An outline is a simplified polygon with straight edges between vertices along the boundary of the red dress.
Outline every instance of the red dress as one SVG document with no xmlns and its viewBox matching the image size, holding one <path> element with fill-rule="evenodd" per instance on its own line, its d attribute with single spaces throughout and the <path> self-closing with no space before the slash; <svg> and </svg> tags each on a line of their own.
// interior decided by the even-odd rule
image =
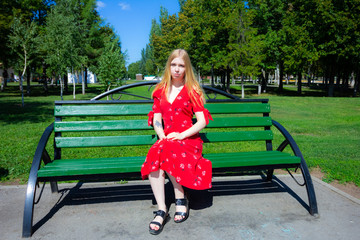
<svg viewBox="0 0 360 240">
<path fill-rule="evenodd" d="M 212 187 L 211 181 L 212 177 L 212 166 L 210 161 L 202 157 L 203 142 L 198 133 L 182 140 L 169 140 L 167 139 L 159 140 L 151 147 L 143 164 L 141 170 L 141 174 L 143 179 L 147 178 L 150 172 L 157 171 L 160 169 L 175 177 L 176 181 L 183 186 L 193 189 L 200 190 L 208 189 Z M 153 95 L 154 100 L 153 109 L 149 114 L 148 124 L 152 126 L 153 117 L 154 113 L 161 113 L 164 123 L 165 136 L 172 132 L 182 132 L 189 128 L 193 125 L 192 120 L 194 113 L 203 111 L 207 125 L 210 117 L 212 121 L 209 111 L 202 106 L 196 106 L 191 100 L 185 85 L 171 105 L 168 101 L 166 97 L 162 92 L 162 88 L 155 91 Z M 200 98 L 199 94 L 195 94 L 196 97 Z"/>
</svg>

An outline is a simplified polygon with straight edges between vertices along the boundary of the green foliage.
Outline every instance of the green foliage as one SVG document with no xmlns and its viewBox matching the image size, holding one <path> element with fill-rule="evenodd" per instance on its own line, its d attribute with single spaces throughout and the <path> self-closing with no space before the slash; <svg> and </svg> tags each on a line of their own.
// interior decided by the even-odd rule
<svg viewBox="0 0 360 240">
<path fill-rule="evenodd" d="M 63 0 L 56 4 L 52 9 L 47 18 L 46 35 L 45 33 L 43 47 L 45 52 L 47 53 L 45 59 L 46 63 L 50 65 L 50 70 L 58 75 L 62 75 L 73 71 L 73 68 L 77 69 L 83 63 L 84 59 L 80 54 L 81 48 L 81 41 L 80 28 L 77 24 L 77 18 L 75 10 L 76 6 L 72 0 Z"/>
<path fill-rule="evenodd" d="M 326 0 L 328 1 L 304 0 L 289 1 L 285 0 L 255 0 L 245 1 L 195 0 L 179 1 L 180 9 L 178 15 L 169 15 L 166 9 L 160 8 L 160 33 L 153 35 L 150 46 L 154 49 L 154 60 L 158 69 L 162 69 L 170 52 L 176 48 L 185 48 L 191 56 L 194 67 L 203 74 L 214 73 L 221 76 L 227 75 L 227 82 L 231 72 L 235 77 L 244 76 L 257 76 L 262 79 L 262 84 L 266 87 L 269 75 L 274 73 L 276 69 L 280 68 L 280 76 L 296 74 L 300 76 L 304 73 L 320 76 L 325 75 L 329 81 L 329 96 L 336 76 L 343 79 L 344 87 L 347 87 L 348 80 L 353 73 L 358 74 L 355 76 L 357 84 L 354 89 L 354 96 L 356 93 L 360 74 L 358 70 L 360 61 L 360 31 L 358 18 L 360 11 L 360 0 L 350 1 Z M 143 63 L 143 67 L 147 64 L 145 57 Z"/>
<path fill-rule="evenodd" d="M 37 25 L 33 22 L 21 21 L 23 20 L 15 17 L 11 29 L 11 33 L 9 37 L 11 47 L 13 52 L 18 55 L 18 61 L 13 63 L 16 66 L 18 66 L 18 70 L 22 70 L 24 75 L 26 69 L 34 58 L 38 51 L 38 46 L 39 42 L 37 37 L 38 33 L 37 29 Z"/>
<path fill-rule="evenodd" d="M 128 66 L 128 74 L 131 79 L 135 79 L 136 78 L 136 74 L 137 74 L 141 73 L 140 68 L 141 61 L 136 61 L 138 62 L 132 63 Z"/>
<path fill-rule="evenodd" d="M 228 57 L 228 62 L 229 66 L 233 69 L 234 75 L 239 76 L 245 75 L 247 76 L 256 77 L 260 70 L 260 64 L 264 59 L 265 55 L 262 54 L 263 48 L 263 35 L 257 35 L 257 29 L 251 26 L 254 13 L 253 9 L 245 11 L 244 3 L 239 1 L 235 8 L 232 11 L 228 18 L 227 24 L 229 25 L 230 30 L 228 47 L 230 51 Z"/>
<path fill-rule="evenodd" d="M 125 61 L 121 53 L 120 43 L 118 38 L 110 38 L 105 44 L 104 52 L 99 59 L 99 64 L 97 72 L 97 76 L 100 81 L 106 88 L 108 91 L 112 85 L 121 85 L 121 80 L 124 76 L 126 70 L 125 67 Z"/>
</svg>

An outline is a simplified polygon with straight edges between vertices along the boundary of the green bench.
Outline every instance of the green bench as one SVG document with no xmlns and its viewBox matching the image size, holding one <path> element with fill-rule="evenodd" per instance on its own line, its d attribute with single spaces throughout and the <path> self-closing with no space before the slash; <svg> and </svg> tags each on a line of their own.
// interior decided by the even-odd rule
<svg viewBox="0 0 360 240">
<path fill-rule="evenodd" d="M 58 192 L 57 181 L 70 180 L 80 180 L 139 179 L 141 166 L 144 161 L 147 151 L 158 138 L 152 128 L 148 126 L 147 116 L 152 106 L 152 100 L 119 100 L 103 101 L 95 99 L 90 101 L 56 101 L 54 111 L 55 121 L 44 132 L 37 147 L 30 172 L 25 204 L 23 223 L 23 237 L 30 237 L 33 232 L 33 215 L 36 186 L 39 182 L 50 182 L 52 192 Z M 241 170 L 266 170 L 267 180 L 271 181 L 274 169 L 285 168 L 301 168 L 308 195 L 310 215 L 314 215 L 318 213 L 315 194 L 311 178 L 305 161 L 296 143 L 287 131 L 278 123 L 269 117 L 270 107 L 267 99 L 243 100 L 211 87 L 203 87 L 207 92 L 211 90 L 232 99 L 218 100 L 210 99 L 206 105 L 214 120 L 200 133 L 204 143 L 204 157 L 212 162 L 214 175 L 220 173 L 235 172 Z M 284 140 L 275 151 L 272 145 L 274 134 L 270 127 L 275 127 L 282 134 Z M 45 148 L 50 136 L 54 131 L 54 155 L 53 160 Z M 151 85 L 157 82 L 150 82 L 121 87 L 115 91 L 121 91 L 144 85 Z M 293 154 L 282 152 L 289 144 Z M 90 149 L 103 148 L 94 156 Z M 111 93 L 106 93 L 97 98 L 102 98 Z"/>
</svg>

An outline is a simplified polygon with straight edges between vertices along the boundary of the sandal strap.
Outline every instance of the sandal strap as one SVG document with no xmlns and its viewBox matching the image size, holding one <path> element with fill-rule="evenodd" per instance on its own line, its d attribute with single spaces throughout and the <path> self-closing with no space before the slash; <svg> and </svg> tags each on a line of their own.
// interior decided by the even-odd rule
<svg viewBox="0 0 360 240">
<path fill-rule="evenodd" d="M 176 216 L 180 216 L 187 217 L 185 216 L 189 213 L 185 212 L 175 212 L 174 216 L 175 215 Z"/>
<path fill-rule="evenodd" d="M 159 226 L 160 229 L 162 225 L 163 224 L 158 223 L 160 222 L 153 221 L 149 223 L 151 224 L 149 225 L 153 224 Z"/>
<path fill-rule="evenodd" d="M 186 206 L 187 204 L 187 199 L 185 198 L 181 199 L 176 199 L 175 204 L 177 206 Z"/>
<path fill-rule="evenodd" d="M 157 216 L 161 216 L 164 220 L 165 219 L 166 213 L 166 212 L 162 210 L 160 210 L 152 212 L 155 214 L 155 218 Z"/>
</svg>

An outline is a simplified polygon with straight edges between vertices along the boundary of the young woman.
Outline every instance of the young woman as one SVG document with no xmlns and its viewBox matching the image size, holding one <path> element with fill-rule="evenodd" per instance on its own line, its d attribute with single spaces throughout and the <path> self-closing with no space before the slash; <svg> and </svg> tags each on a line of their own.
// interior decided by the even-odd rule
<svg viewBox="0 0 360 240">
<path fill-rule="evenodd" d="M 183 186 L 191 189 L 202 190 L 211 188 L 212 170 L 211 162 L 202 157 L 202 141 L 198 133 L 202 129 L 208 124 L 209 118 L 212 120 L 210 113 L 204 107 L 205 100 L 204 95 L 196 79 L 193 71 L 188 53 L 182 49 L 176 49 L 171 54 L 168 59 L 162 81 L 156 86 L 152 94 L 154 100 L 153 109 L 149 114 L 149 125 L 153 125 L 159 139 L 150 149 L 140 171 L 143 179 L 149 178 L 152 190 L 158 205 L 158 211 L 155 212 L 155 219 L 150 223 L 149 228 L 150 233 L 155 235 L 160 233 L 169 217 L 165 202 L 165 173 L 167 174 L 174 187 L 176 211 L 174 217 L 174 222 L 179 223 L 185 221 L 189 215 L 189 208 L 188 201 L 184 193 Z M 194 125 L 192 120 L 194 113 L 197 120 Z"/>
</svg>

